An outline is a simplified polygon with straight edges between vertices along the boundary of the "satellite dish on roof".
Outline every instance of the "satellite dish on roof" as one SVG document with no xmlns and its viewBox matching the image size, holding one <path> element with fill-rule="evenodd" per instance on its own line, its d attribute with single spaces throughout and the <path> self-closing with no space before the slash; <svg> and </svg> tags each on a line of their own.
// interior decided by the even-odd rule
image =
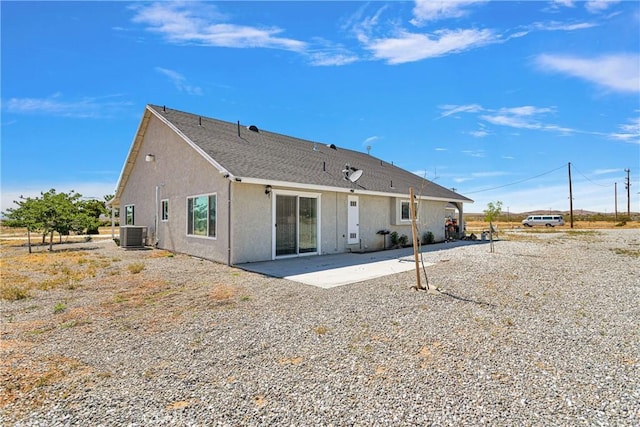
<svg viewBox="0 0 640 427">
<path fill-rule="evenodd" d="M 362 176 L 363 172 L 363 170 L 358 169 L 349 174 L 348 179 L 353 183 L 354 183 Z"/>
</svg>

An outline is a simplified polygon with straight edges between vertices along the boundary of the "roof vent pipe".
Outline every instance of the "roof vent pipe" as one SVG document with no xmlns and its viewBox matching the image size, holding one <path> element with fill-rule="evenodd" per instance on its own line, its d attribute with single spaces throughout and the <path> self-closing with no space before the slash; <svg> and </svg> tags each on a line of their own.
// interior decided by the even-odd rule
<svg viewBox="0 0 640 427">
<path fill-rule="evenodd" d="M 199 126 L 202 126 L 202 119 L 200 115 L 199 118 Z"/>
<path fill-rule="evenodd" d="M 326 163 L 327 162 L 323 161 L 323 172 L 326 172 Z"/>
<path fill-rule="evenodd" d="M 167 106 L 163 105 L 163 112 L 167 113 L 166 112 L 166 107 Z"/>
<path fill-rule="evenodd" d="M 240 131 L 240 122 L 238 119 L 237 123 L 237 127 L 238 137 L 240 137 L 241 136 Z"/>
</svg>

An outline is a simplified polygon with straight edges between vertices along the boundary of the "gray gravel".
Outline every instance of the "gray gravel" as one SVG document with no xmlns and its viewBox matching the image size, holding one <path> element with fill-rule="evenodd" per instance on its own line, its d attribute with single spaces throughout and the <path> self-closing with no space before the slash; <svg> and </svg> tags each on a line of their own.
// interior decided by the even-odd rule
<svg viewBox="0 0 640 427">
<path fill-rule="evenodd" d="M 495 244 L 496 254 L 481 244 L 429 252 L 426 257 L 430 285 L 441 289 L 439 295 L 411 290 L 416 275 L 413 271 L 326 290 L 260 275 L 185 256 L 151 257 L 151 251 L 122 251 L 110 243 L 87 243 L 113 264 L 105 270 L 121 267 L 122 274 L 101 273 L 74 290 L 52 290 L 2 306 L 3 338 L 23 345 L 11 354 L 31 369 L 37 360 L 56 360 L 64 374 L 58 381 L 45 382 L 0 407 L 5 425 L 141 425 L 269 425 L 402 426 L 407 425 L 640 426 L 640 343 L 637 324 L 640 319 L 640 231 L 616 229 L 569 233 L 562 231 L 550 233 L 511 232 Z M 51 307 L 64 298 L 67 317 L 36 334 L 24 325 L 52 318 Z M 140 276 L 128 274 L 122 266 L 138 261 L 146 265 Z M 140 289 L 139 276 L 154 285 Z"/>
</svg>

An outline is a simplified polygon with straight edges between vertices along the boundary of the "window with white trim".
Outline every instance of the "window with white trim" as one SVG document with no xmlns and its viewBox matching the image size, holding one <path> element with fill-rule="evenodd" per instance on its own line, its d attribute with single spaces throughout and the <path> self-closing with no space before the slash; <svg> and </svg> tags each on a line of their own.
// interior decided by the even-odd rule
<svg viewBox="0 0 640 427">
<path fill-rule="evenodd" d="M 404 201 L 401 201 L 401 221 L 410 221 L 411 219 L 411 214 L 409 208 L 410 205 L 408 200 Z M 416 221 L 418 218 L 418 214 L 417 216 L 418 208 L 418 203 L 414 202 L 415 213 L 416 215 Z"/>
<path fill-rule="evenodd" d="M 169 203 L 168 199 L 165 199 L 161 201 L 161 221 L 168 221 L 169 217 Z"/>
<path fill-rule="evenodd" d="M 125 215 L 125 225 L 134 225 L 134 205 L 125 205 L 124 209 Z"/>
<path fill-rule="evenodd" d="M 192 197 L 187 198 L 187 235 L 216 238 L 216 210 L 217 198 L 216 194 L 211 194 Z"/>
</svg>

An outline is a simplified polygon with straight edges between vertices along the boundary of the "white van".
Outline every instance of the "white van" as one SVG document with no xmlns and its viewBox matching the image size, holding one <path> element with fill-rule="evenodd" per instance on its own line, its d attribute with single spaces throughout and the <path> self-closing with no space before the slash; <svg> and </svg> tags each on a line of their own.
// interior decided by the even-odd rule
<svg viewBox="0 0 640 427">
<path fill-rule="evenodd" d="M 521 222 L 525 226 L 532 227 L 538 225 L 542 226 L 553 227 L 557 225 L 564 225 L 565 223 L 562 215 L 531 215 Z"/>
</svg>

